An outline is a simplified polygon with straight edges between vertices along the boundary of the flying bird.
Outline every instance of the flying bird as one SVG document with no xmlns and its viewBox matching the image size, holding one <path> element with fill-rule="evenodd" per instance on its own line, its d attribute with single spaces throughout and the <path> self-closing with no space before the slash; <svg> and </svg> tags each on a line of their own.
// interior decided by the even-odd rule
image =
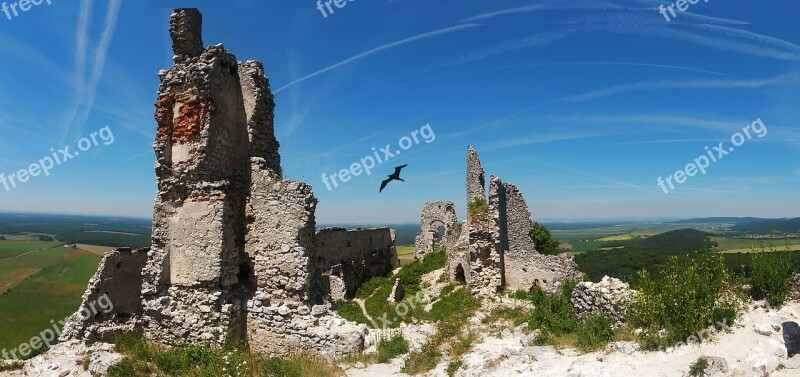
<svg viewBox="0 0 800 377">
<path fill-rule="evenodd" d="M 379 192 L 382 192 L 385 187 L 386 187 L 388 183 L 394 180 L 398 180 L 404 182 L 406 181 L 400 178 L 400 171 L 408 165 L 403 165 L 401 166 L 396 167 L 394 173 L 390 175 L 388 175 L 388 179 L 384 180 L 381 185 Z"/>
</svg>

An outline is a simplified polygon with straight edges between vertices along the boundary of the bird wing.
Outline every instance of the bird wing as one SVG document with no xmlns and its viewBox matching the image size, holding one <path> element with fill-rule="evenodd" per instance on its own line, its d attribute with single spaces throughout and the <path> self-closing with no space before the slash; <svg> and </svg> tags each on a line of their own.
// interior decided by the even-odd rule
<svg viewBox="0 0 800 377">
<path fill-rule="evenodd" d="M 382 182 L 379 192 L 382 192 L 383 190 L 392 179 L 387 179 L 383 181 Z"/>
<path fill-rule="evenodd" d="M 399 166 L 395 168 L 395 174 L 399 174 L 402 169 L 406 167 L 407 167 L 407 163 L 406 165 Z"/>
</svg>

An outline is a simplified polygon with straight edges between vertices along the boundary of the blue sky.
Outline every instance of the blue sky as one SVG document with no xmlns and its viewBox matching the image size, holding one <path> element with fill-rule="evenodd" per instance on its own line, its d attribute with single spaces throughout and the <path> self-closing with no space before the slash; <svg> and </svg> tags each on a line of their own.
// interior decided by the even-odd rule
<svg viewBox="0 0 800 377">
<path fill-rule="evenodd" d="M 521 187 L 536 220 L 718 216 L 800 217 L 797 185 L 800 180 L 800 50 L 799 3 L 793 0 L 700 2 L 668 22 L 657 9 L 668 1 L 632 0 L 485 1 L 355 0 L 324 18 L 314 1 L 232 1 L 223 6 L 210 2 L 51 0 L 9 19 L 0 12 L 0 173 L 11 175 L 66 145 L 74 149 L 78 140 L 108 125 L 115 135 L 113 144 L 100 144 L 7 192 L 0 184 L 0 211 L 16 211 L 151 216 L 155 189 L 152 145 L 156 125 L 153 116 L 158 71 L 172 65 L 168 32 L 169 6 L 196 4 L 204 14 L 204 44 L 222 43 L 240 59 L 263 60 L 276 97 L 276 126 L 286 176 L 313 184 L 319 200 L 318 223 L 392 223 L 416 221 L 425 200 L 454 200 L 463 218 L 466 146 L 476 147 L 487 171 Z M 435 142 L 418 144 L 377 168 L 372 176 L 360 175 L 328 192 L 320 177 L 343 169 L 389 144 L 428 124 L 435 133 Z M 755 137 L 707 169 L 708 174 L 691 177 L 666 195 L 655 179 L 669 176 L 722 142 L 729 146 L 731 136 L 760 117 L 769 132 L 763 138 Z M 403 163 L 405 183 L 394 182 L 380 195 L 377 190 L 384 176 Z"/>
</svg>

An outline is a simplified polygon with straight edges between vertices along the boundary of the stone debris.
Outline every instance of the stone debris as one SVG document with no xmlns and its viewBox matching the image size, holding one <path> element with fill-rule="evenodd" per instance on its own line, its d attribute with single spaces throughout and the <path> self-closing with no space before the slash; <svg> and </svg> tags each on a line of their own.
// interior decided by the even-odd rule
<svg viewBox="0 0 800 377">
<path fill-rule="evenodd" d="M 614 319 L 618 325 L 625 321 L 625 317 L 634 297 L 635 291 L 631 290 L 628 284 L 618 279 L 605 276 L 599 283 L 585 282 L 578 283 L 572 292 L 570 300 L 571 305 L 575 308 L 579 318 L 584 318 L 589 315 L 598 314 Z"/>
</svg>

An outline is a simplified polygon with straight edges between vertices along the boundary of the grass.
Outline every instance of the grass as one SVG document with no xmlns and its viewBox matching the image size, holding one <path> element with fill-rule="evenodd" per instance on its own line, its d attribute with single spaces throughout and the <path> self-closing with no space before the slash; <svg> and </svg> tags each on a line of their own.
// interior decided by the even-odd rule
<svg viewBox="0 0 800 377">
<path fill-rule="evenodd" d="M 738 297 L 731 287 L 742 286 L 727 269 L 722 255 L 709 252 L 696 252 L 684 258 L 672 256 L 666 266 L 652 275 L 645 270 L 640 271 L 640 284 L 639 291 L 628 320 L 630 324 L 644 329 L 640 336 L 639 343 L 644 349 L 653 349 L 671 346 L 705 330 L 712 323 L 732 323 L 738 315 Z"/>
<path fill-rule="evenodd" d="M 319 377 L 340 376 L 344 373 L 331 363 L 322 359 L 305 355 L 298 355 L 284 358 L 268 357 L 236 347 L 227 347 L 220 349 L 194 345 L 181 346 L 170 349 L 147 342 L 141 334 L 133 333 L 120 336 L 115 343 L 118 351 L 126 356 L 123 361 L 109 369 L 109 376 L 117 377 L 174 376 L 185 377 L 248 376 L 291 377 Z"/>
<path fill-rule="evenodd" d="M 51 251 L 56 256 L 62 256 L 61 260 L 37 272 L 10 292 L 0 296 L 0 329 L 0 348 L 12 349 L 29 341 L 31 337 L 52 326 L 51 320 L 60 321 L 77 310 L 89 279 L 97 269 L 100 257 L 84 251 L 58 248 Z M 51 259 L 39 259 L 40 264 Z"/>
<path fill-rule="evenodd" d="M 358 323 L 370 324 L 371 323 L 367 317 L 364 314 L 361 308 L 358 303 L 352 301 L 338 300 L 336 304 L 338 314 L 343 318 L 350 321 Z"/>
<path fill-rule="evenodd" d="M 423 319 L 436 321 L 436 332 L 420 350 L 410 353 L 404 364 L 402 371 L 408 374 L 420 374 L 431 370 L 436 367 L 443 355 L 442 350 L 449 350 L 450 357 L 456 359 L 468 351 L 475 339 L 473 334 L 463 334 L 463 327 L 480 306 L 480 300 L 474 297 L 462 288 L 453 291 L 434 304 L 430 312 L 424 314 Z"/>
<path fill-rule="evenodd" d="M 755 300 L 766 299 L 772 307 L 781 307 L 788 297 L 796 268 L 791 255 L 787 252 L 777 252 L 774 246 L 771 248 L 772 252 L 767 252 L 762 248 L 761 252 L 754 252 L 750 254 L 751 258 L 751 269 L 750 280 L 752 287 L 751 295 Z M 791 247 L 787 243 L 787 249 Z"/>
<path fill-rule="evenodd" d="M 410 321 L 413 316 L 419 318 L 419 313 L 422 309 L 422 303 L 414 302 L 416 294 L 421 291 L 421 276 L 444 267 L 446 260 L 445 252 L 440 251 L 427 254 L 422 261 L 416 261 L 404 266 L 395 274 L 391 276 L 374 277 L 362 285 L 356 293 L 356 297 L 364 300 L 365 309 L 370 316 L 378 321 L 377 325 L 384 325 L 384 321 L 389 328 L 397 328 L 402 321 Z M 351 305 L 346 304 L 340 308 L 340 315 L 344 309 L 343 317 L 373 327 L 374 324 L 361 314 L 356 313 L 355 308 Z M 405 298 L 399 303 L 386 302 L 396 278 L 403 282 L 405 290 Z M 398 309 L 398 305 L 403 305 L 411 310 L 403 315 Z M 383 317 L 383 321 L 377 319 Z"/>
</svg>

